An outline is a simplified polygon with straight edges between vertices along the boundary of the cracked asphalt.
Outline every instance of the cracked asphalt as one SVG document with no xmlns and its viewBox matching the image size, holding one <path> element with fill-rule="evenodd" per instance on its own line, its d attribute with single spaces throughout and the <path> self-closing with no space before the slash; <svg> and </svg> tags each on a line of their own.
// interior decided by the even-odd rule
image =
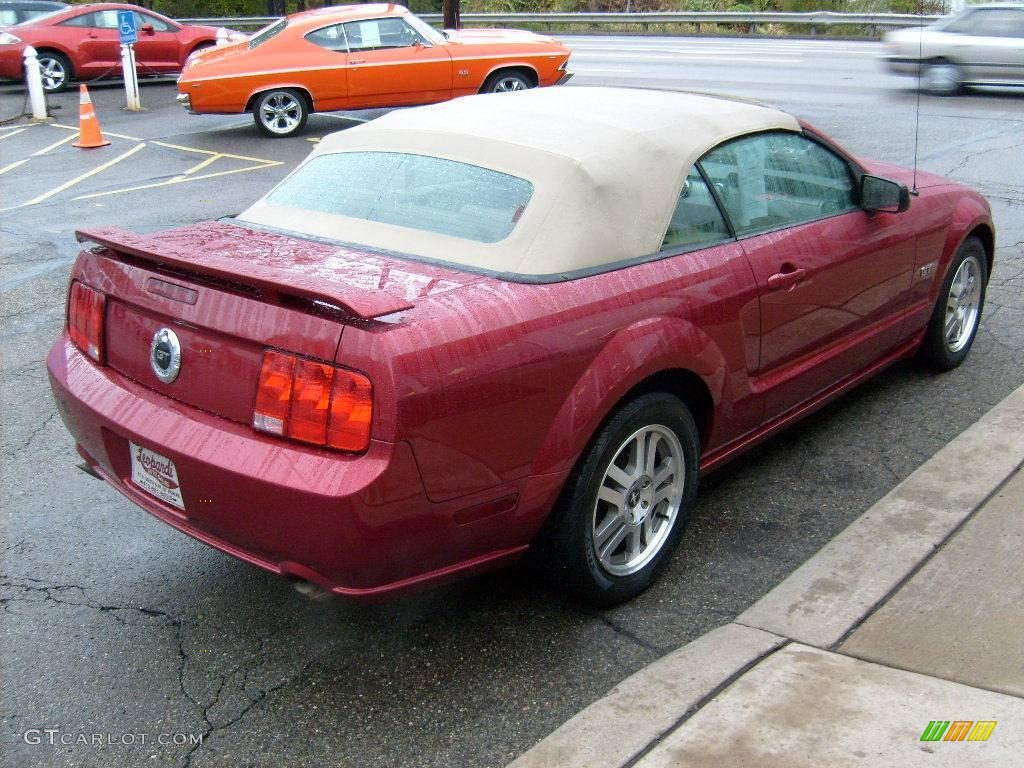
<svg viewBox="0 0 1024 768">
<path fill-rule="evenodd" d="M 66 284 L 77 226 L 115 224 L 146 231 L 236 212 L 288 172 L 313 146 L 305 139 L 261 140 L 247 117 L 189 117 L 174 108 L 172 83 L 143 85 L 144 114 L 122 113 L 123 93 L 117 84 L 91 88 L 104 130 L 137 139 L 281 162 L 245 172 L 128 192 L 117 190 L 171 179 L 185 161 L 171 149 L 138 155 L 37 204 L 0 212 L 0 496 L 3 522 L 0 563 L 0 749 L 11 766 L 430 766 L 502 766 L 625 677 L 665 653 L 732 619 L 1024 379 L 1024 94 L 977 92 L 954 99 L 921 99 L 920 166 L 978 187 L 993 201 L 999 248 L 981 330 L 967 364 L 940 377 L 903 363 L 704 480 L 697 510 L 672 565 L 654 589 L 627 605 L 603 613 L 571 604 L 520 567 L 376 607 L 307 598 L 268 574 L 205 547 L 149 517 L 108 487 L 78 471 L 74 446 L 55 413 L 42 362 L 63 321 Z M 912 163 L 916 96 L 906 81 L 884 74 L 871 59 L 878 47 L 805 43 L 796 55 L 791 41 L 779 41 L 778 63 L 772 63 L 770 43 L 728 43 L 736 57 L 676 64 L 635 51 L 636 39 L 576 38 L 581 51 L 574 83 L 709 89 L 775 103 L 818 125 L 857 153 L 905 164 Z M 65 144 L 0 176 L 0 208 L 19 204 L 130 148 L 132 139 L 118 139 L 93 155 Z M 0 170 L 67 135 L 51 125 L 15 133 L 0 127 Z M 23 96 L 19 88 L 0 86 L 0 119 L 17 111 Z M 308 136 L 315 137 L 348 125 L 344 117 L 314 116 Z M 57 96 L 58 122 L 74 124 L 77 94 Z M 657 46 L 711 46 L 712 42 L 658 39 Z M 759 55 L 757 66 L 743 62 L 743 50 Z"/>
</svg>

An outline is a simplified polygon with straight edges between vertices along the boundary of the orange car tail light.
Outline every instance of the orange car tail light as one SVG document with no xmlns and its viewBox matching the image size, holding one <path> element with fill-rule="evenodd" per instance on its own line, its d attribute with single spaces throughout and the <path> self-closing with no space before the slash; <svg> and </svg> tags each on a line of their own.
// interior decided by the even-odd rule
<svg viewBox="0 0 1024 768">
<path fill-rule="evenodd" d="M 368 448 L 372 415 L 372 388 L 369 380 L 363 375 L 322 363 L 275 351 L 266 351 L 262 365 L 252 423 L 255 429 L 299 441 L 358 453 Z"/>
<path fill-rule="evenodd" d="M 71 283 L 68 307 L 68 332 L 73 344 L 97 363 L 103 364 L 104 360 L 103 338 L 104 332 L 105 295 L 77 281 Z"/>
</svg>

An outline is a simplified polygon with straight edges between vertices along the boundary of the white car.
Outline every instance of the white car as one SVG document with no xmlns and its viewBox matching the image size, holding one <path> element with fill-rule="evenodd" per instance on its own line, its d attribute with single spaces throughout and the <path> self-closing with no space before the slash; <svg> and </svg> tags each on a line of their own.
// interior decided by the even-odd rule
<svg viewBox="0 0 1024 768">
<path fill-rule="evenodd" d="M 955 95 L 965 85 L 1007 85 L 1024 86 L 1024 4 L 1008 4 L 971 6 L 958 15 L 944 18 L 925 28 L 910 28 L 891 32 L 884 37 L 886 49 L 884 57 L 890 70 L 897 73 L 917 76 L 922 65 L 921 86 L 923 90 L 939 95 Z"/>
</svg>

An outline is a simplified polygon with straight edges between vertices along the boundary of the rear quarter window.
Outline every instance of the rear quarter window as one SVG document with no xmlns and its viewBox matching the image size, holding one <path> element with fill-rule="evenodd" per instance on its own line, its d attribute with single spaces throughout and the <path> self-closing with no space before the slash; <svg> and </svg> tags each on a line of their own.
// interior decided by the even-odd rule
<svg viewBox="0 0 1024 768">
<path fill-rule="evenodd" d="M 258 47 L 281 32 L 286 28 L 288 23 L 287 18 L 282 18 L 257 33 L 251 37 L 248 43 L 248 48 L 253 49 Z"/>
</svg>

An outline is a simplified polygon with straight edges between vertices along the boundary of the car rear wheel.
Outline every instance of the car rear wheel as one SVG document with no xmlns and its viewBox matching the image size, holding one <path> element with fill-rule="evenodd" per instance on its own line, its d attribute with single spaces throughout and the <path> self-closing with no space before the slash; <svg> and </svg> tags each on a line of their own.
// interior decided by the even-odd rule
<svg viewBox="0 0 1024 768">
<path fill-rule="evenodd" d="M 987 260 L 983 245 L 977 238 L 971 237 L 966 240 L 953 259 L 943 282 L 918 357 L 931 368 L 942 371 L 949 370 L 960 365 L 969 353 L 979 326 L 984 304 L 987 275 Z"/>
<path fill-rule="evenodd" d="M 534 87 L 533 83 L 528 77 L 521 73 L 516 71 L 507 71 L 503 72 L 497 72 L 489 77 L 481 90 L 481 93 L 504 93 L 525 90 Z"/>
<path fill-rule="evenodd" d="M 961 67 L 950 62 L 942 61 L 926 65 L 922 77 L 922 87 L 925 91 L 934 95 L 949 96 L 957 94 L 961 89 L 963 81 L 963 71 Z"/>
<path fill-rule="evenodd" d="M 272 137 L 286 137 L 296 135 L 302 131 L 308 118 L 309 110 L 305 97 L 294 89 L 277 89 L 263 93 L 257 97 L 253 109 L 253 117 L 258 128 L 265 134 Z"/>
<path fill-rule="evenodd" d="M 658 392 L 643 395 L 623 406 L 596 435 L 569 480 L 540 544 L 548 571 L 585 601 L 601 606 L 610 606 L 635 597 L 649 587 L 667 565 L 677 544 L 696 494 L 699 439 L 694 420 L 685 405 L 672 395 Z"/>
<path fill-rule="evenodd" d="M 51 51 L 38 52 L 37 59 L 39 64 L 44 93 L 56 93 L 64 90 L 72 78 L 72 66 L 68 58 L 59 52 Z"/>
</svg>

